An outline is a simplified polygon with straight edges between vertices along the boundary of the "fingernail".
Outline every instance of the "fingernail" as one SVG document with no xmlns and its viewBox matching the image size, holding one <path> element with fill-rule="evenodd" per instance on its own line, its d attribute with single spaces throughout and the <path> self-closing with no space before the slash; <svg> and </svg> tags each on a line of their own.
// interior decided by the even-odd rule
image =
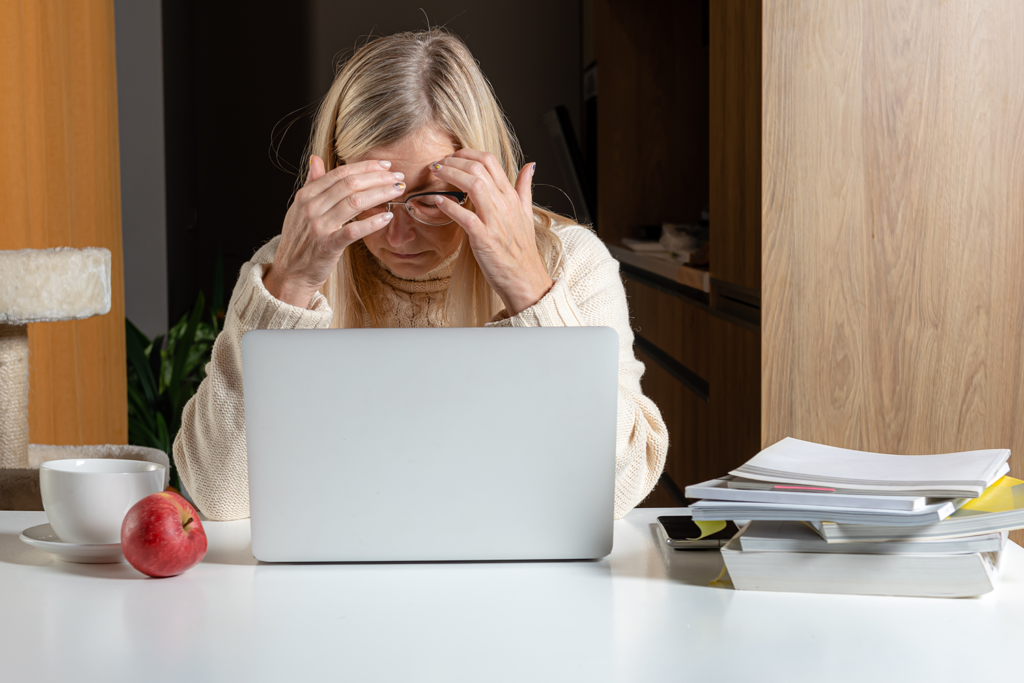
<svg viewBox="0 0 1024 683">
<path fill-rule="evenodd" d="M 441 170 L 442 166 L 439 162 L 435 162 L 437 163 L 431 164 L 430 169 L 434 171 Z"/>
<path fill-rule="evenodd" d="M 386 169 L 391 167 L 391 165 L 392 165 L 390 161 L 384 161 L 382 160 L 378 162 L 382 167 Z"/>
<path fill-rule="evenodd" d="M 391 174 L 393 175 L 393 177 L 397 180 L 404 180 L 404 174 L 400 172 L 395 172 Z"/>
<path fill-rule="evenodd" d="M 435 198 L 435 203 L 438 205 L 442 204 L 445 200 L 445 198 L 441 195 L 436 195 Z"/>
<path fill-rule="evenodd" d="M 531 177 L 535 174 L 536 170 L 537 163 L 533 162 L 531 166 L 531 169 L 530 173 Z"/>
<path fill-rule="evenodd" d="M 393 217 L 393 213 L 389 212 L 386 212 L 382 214 L 381 213 L 380 218 L 381 222 L 385 222 L 390 221 Z"/>
<path fill-rule="evenodd" d="M 309 160 L 309 165 L 312 165 L 314 157 L 312 155 Z"/>
<path fill-rule="evenodd" d="M 406 186 L 407 185 L 403 182 L 398 182 L 400 183 L 395 183 L 393 187 L 398 190 L 404 190 Z"/>
</svg>

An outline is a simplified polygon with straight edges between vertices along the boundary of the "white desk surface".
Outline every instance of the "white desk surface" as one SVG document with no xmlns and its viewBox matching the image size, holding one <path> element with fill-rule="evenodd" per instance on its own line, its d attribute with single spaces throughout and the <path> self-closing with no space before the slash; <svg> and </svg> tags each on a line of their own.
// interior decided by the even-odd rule
<svg viewBox="0 0 1024 683">
<path fill-rule="evenodd" d="M 1006 681 L 1019 679 L 1018 651 L 1024 641 L 1024 550 L 1012 543 L 1006 551 L 998 589 L 982 598 L 953 600 L 746 592 L 707 586 L 720 573 L 720 553 L 668 550 L 654 535 L 655 517 L 672 509 L 637 509 L 615 525 L 614 553 L 602 561 L 542 563 L 324 564 L 258 564 L 249 553 L 249 521 L 204 523 L 211 546 L 203 562 L 180 577 L 150 580 L 127 565 L 66 564 L 19 541 L 22 529 L 47 521 L 43 512 L 0 512 L 0 681 L 321 681 L 742 681 Z"/>
</svg>

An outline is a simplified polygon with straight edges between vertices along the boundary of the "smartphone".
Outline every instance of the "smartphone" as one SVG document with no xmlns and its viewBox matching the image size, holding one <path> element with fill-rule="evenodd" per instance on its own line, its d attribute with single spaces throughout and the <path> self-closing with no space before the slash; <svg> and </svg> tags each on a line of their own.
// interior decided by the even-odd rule
<svg viewBox="0 0 1024 683">
<path fill-rule="evenodd" d="M 680 550 L 717 549 L 724 545 L 738 532 L 738 528 L 734 522 L 730 521 L 725 522 L 725 528 L 713 534 L 700 538 L 702 531 L 690 516 L 662 516 L 657 518 L 662 531 L 664 540 L 668 546 Z"/>
</svg>

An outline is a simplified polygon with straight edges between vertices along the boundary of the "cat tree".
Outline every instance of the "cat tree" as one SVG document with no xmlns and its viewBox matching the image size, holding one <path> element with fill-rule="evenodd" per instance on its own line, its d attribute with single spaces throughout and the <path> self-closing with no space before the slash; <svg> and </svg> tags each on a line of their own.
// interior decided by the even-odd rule
<svg viewBox="0 0 1024 683">
<path fill-rule="evenodd" d="M 42 509 L 38 486 L 38 466 L 43 461 L 67 458 L 117 458 L 150 461 L 168 465 L 167 455 L 157 449 L 116 445 L 80 446 L 46 446 L 29 444 L 28 415 L 29 381 L 28 323 L 50 322 L 83 319 L 108 313 L 111 307 L 111 253 L 105 248 L 61 248 L 50 249 L 0 250 L 0 509 Z"/>
</svg>

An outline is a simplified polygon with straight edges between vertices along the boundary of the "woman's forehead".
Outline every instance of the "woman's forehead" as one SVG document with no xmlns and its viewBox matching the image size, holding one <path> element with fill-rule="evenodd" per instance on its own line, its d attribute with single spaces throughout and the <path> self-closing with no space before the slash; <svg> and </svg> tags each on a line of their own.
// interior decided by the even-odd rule
<svg viewBox="0 0 1024 683">
<path fill-rule="evenodd" d="M 421 167 L 426 169 L 430 164 L 454 153 L 456 148 L 452 141 L 445 135 L 428 128 L 423 128 L 392 144 L 371 149 L 362 158 L 354 161 L 377 159 L 391 161 L 394 166 L 400 165 L 406 167 L 408 171 L 417 170 Z"/>
</svg>

